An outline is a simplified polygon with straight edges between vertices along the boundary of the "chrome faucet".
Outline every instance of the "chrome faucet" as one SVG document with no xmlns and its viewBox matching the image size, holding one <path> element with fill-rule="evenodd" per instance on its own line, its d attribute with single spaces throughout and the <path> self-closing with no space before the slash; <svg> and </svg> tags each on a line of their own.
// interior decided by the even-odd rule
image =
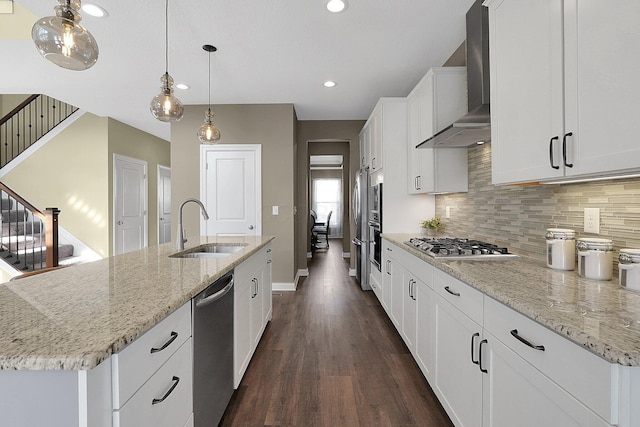
<svg viewBox="0 0 640 427">
<path fill-rule="evenodd" d="M 177 240 L 176 247 L 179 251 L 184 249 L 184 244 L 187 240 L 185 232 L 182 226 L 182 213 L 184 205 L 190 202 L 196 203 L 200 206 L 202 215 L 204 220 L 208 220 L 209 216 L 204 206 L 200 200 L 193 198 L 189 198 L 180 204 L 179 211 L 179 217 L 177 231 Z"/>
</svg>

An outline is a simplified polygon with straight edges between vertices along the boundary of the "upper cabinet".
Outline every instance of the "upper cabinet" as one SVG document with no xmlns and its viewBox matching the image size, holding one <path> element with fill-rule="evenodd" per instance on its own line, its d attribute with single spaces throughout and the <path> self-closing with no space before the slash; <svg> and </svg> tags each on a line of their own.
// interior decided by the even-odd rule
<svg viewBox="0 0 640 427">
<path fill-rule="evenodd" d="M 431 68 L 407 97 L 408 133 L 408 176 L 407 189 L 410 194 L 445 192 L 466 192 L 468 188 L 467 165 L 467 150 L 463 148 L 416 148 L 416 146 L 451 124 L 467 112 L 467 96 L 466 67 Z"/>
<path fill-rule="evenodd" d="M 637 50 L 637 41 L 640 36 L 640 3 L 636 0 L 622 0 L 611 3 L 594 0 L 542 0 L 533 2 L 524 0 L 488 0 L 483 3 L 489 7 L 492 135 L 492 171 L 494 184 L 500 184 L 617 174 L 640 170 L 640 149 L 633 124 L 636 120 L 635 105 L 640 89 L 640 57 L 629 53 Z"/>
<path fill-rule="evenodd" d="M 383 107 L 382 103 L 378 103 L 372 113 L 362 130 L 360 134 L 361 167 L 370 169 L 370 172 L 375 172 L 381 170 L 383 165 L 383 152 L 384 126 Z"/>
</svg>

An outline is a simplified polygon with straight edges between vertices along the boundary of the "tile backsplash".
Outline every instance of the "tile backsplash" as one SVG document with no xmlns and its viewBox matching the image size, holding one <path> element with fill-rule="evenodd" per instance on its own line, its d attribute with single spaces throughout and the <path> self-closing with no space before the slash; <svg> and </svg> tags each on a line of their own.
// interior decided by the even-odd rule
<svg viewBox="0 0 640 427">
<path fill-rule="evenodd" d="M 614 258 L 616 262 L 619 248 L 640 248 L 640 178 L 556 185 L 492 186 L 491 181 L 491 144 L 469 148 L 469 192 L 436 196 L 436 214 L 445 220 L 444 234 L 449 236 L 468 237 L 508 246 L 511 251 L 544 261 L 546 256 L 545 233 L 547 228 L 570 228 L 576 230 L 576 237 L 596 237 L 613 239 L 615 247 Z M 584 233 L 583 219 L 585 207 L 600 208 L 600 235 Z M 451 206 L 451 218 L 445 219 L 445 206 Z M 618 273 L 615 263 L 614 274 Z"/>
</svg>

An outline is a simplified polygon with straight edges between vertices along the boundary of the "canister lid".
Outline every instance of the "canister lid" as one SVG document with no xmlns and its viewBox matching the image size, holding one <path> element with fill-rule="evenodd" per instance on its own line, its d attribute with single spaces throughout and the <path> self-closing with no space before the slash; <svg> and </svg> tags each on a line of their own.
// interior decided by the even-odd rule
<svg viewBox="0 0 640 427">
<path fill-rule="evenodd" d="M 635 249 L 623 248 L 625 249 L 620 249 L 620 253 L 618 258 L 620 263 L 626 264 L 635 263 L 640 263 L 640 249 Z"/>
<path fill-rule="evenodd" d="M 576 246 L 578 250 L 590 250 L 605 251 L 609 251 L 613 250 L 613 241 L 609 239 L 593 238 L 581 238 L 577 240 L 577 244 Z"/>
<path fill-rule="evenodd" d="M 548 240 L 552 240 L 556 239 L 563 240 L 570 240 L 575 238 L 575 230 L 571 229 L 555 228 L 548 228 L 545 237 Z"/>
</svg>

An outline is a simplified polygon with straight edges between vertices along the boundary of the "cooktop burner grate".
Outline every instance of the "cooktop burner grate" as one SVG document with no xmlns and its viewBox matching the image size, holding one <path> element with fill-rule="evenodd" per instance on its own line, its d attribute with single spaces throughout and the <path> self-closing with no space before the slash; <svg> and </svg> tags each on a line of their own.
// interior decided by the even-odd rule
<svg viewBox="0 0 640 427">
<path fill-rule="evenodd" d="M 506 247 L 501 247 L 490 243 L 464 238 L 429 238 L 415 237 L 404 243 L 415 248 L 435 258 L 460 259 L 483 259 L 500 258 L 517 257 L 517 255 L 510 253 Z"/>
</svg>

